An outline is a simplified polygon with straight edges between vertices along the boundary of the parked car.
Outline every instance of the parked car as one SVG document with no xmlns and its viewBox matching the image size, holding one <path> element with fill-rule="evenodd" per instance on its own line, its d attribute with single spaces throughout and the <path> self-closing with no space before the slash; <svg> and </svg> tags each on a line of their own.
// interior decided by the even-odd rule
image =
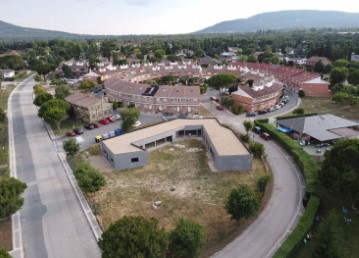
<svg viewBox="0 0 359 258">
<path fill-rule="evenodd" d="M 95 128 L 99 128 L 101 126 L 100 123 L 96 123 L 96 122 L 92 124 L 94 127 Z"/>
<path fill-rule="evenodd" d="M 117 119 L 113 116 L 108 117 L 106 118 L 111 122 L 115 122 L 116 120 Z"/>
<path fill-rule="evenodd" d="M 315 147 L 318 148 L 327 147 L 332 145 L 329 143 L 318 143 L 320 144 L 316 144 Z"/>
<path fill-rule="evenodd" d="M 74 131 L 70 131 L 66 133 L 67 136 L 72 137 L 76 136 L 76 133 Z"/>
<path fill-rule="evenodd" d="M 103 119 L 99 121 L 101 124 L 102 124 L 106 125 L 110 123 L 110 121 L 106 118 Z"/>
<path fill-rule="evenodd" d="M 258 115 L 265 114 L 268 112 L 265 110 L 259 110 L 258 113 Z"/>
<path fill-rule="evenodd" d="M 257 134 L 260 134 L 262 131 L 261 127 L 257 126 L 256 126 L 252 128 L 252 131 Z"/>
<path fill-rule="evenodd" d="M 134 125 L 132 126 L 137 127 L 138 127 L 142 124 L 141 123 L 140 121 L 136 121 Z"/>
<path fill-rule="evenodd" d="M 91 130 L 95 128 L 96 127 L 92 124 L 86 124 L 84 125 L 85 129 Z"/>
<path fill-rule="evenodd" d="M 79 135 L 84 133 L 83 129 L 81 128 L 76 128 L 72 131 L 76 134 Z"/>
<path fill-rule="evenodd" d="M 116 114 L 112 116 L 117 120 L 120 120 L 121 118 L 122 117 L 118 114 Z"/>
<path fill-rule="evenodd" d="M 219 110 L 224 110 L 223 106 L 219 105 L 218 105 L 215 107 Z"/>
<path fill-rule="evenodd" d="M 98 143 L 102 140 L 102 136 L 101 135 L 97 135 L 96 137 L 95 135 L 95 142 Z"/>
<path fill-rule="evenodd" d="M 218 102 L 218 100 L 215 96 L 211 96 L 210 99 L 210 100 Z"/>
<path fill-rule="evenodd" d="M 246 115 L 246 117 L 252 117 L 256 116 L 256 113 L 254 112 L 247 112 Z"/>
<path fill-rule="evenodd" d="M 271 138 L 269 134 L 264 132 L 260 134 L 261 138 L 263 138 L 265 140 L 270 140 Z"/>
<path fill-rule="evenodd" d="M 271 112 L 275 111 L 275 108 L 273 107 L 269 108 L 267 110 L 268 113 Z"/>
</svg>

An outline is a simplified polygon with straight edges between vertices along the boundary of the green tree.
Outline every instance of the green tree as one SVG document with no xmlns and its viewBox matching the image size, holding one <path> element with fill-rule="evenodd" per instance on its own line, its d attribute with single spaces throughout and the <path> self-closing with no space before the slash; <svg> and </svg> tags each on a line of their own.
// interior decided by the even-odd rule
<svg viewBox="0 0 359 258">
<path fill-rule="evenodd" d="M 73 77 L 73 73 L 71 69 L 68 65 L 64 64 L 63 63 L 62 70 L 65 78 L 71 78 Z"/>
<path fill-rule="evenodd" d="M 112 53 L 116 48 L 116 45 L 114 40 L 110 39 L 107 39 L 102 42 L 101 41 L 100 51 L 102 55 L 103 56 L 105 57 L 110 61 Z"/>
<path fill-rule="evenodd" d="M 337 93 L 332 97 L 332 101 L 335 101 L 337 103 L 341 103 L 345 102 L 349 100 L 349 96 L 348 94 L 344 92 L 339 92 L 341 93 Z"/>
<path fill-rule="evenodd" d="M 41 75 L 37 74 L 36 74 L 34 78 L 35 82 L 41 82 L 42 80 Z"/>
<path fill-rule="evenodd" d="M 204 83 L 200 85 L 200 94 L 203 94 L 207 92 L 208 86 L 206 83 Z"/>
<path fill-rule="evenodd" d="M 44 81 L 46 80 L 46 76 L 53 70 L 54 70 L 54 67 L 53 66 L 49 64 L 44 64 L 43 63 L 39 64 L 36 68 L 36 70 L 38 74 L 43 76 Z"/>
<path fill-rule="evenodd" d="M 0 246 L 0 258 L 11 258 L 13 257 L 9 255 L 7 251 Z"/>
<path fill-rule="evenodd" d="M 6 218 L 12 215 L 13 214 L 22 207 L 24 200 L 21 196 L 21 195 L 27 187 L 26 184 L 12 177 L 8 177 L 10 178 L 4 178 L 0 180 L 0 219 Z"/>
<path fill-rule="evenodd" d="M 354 70 L 349 70 L 349 74 L 347 79 L 349 84 L 359 85 L 359 69 L 352 69 Z"/>
<path fill-rule="evenodd" d="M 244 120 L 243 123 L 243 125 L 245 129 L 247 134 L 248 134 L 249 131 L 253 128 L 253 124 L 252 121 L 248 120 Z"/>
<path fill-rule="evenodd" d="M 48 101 L 53 99 L 53 96 L 49 93 L 45 91 L 42 92 L 36 96 L 33 102 L 36 106 L 40 107 L 45 103 Z"/>
<path fill-rule="evenodd" d="M 217 89 L 224 88 L 228 88 L 234 84 L 235 82 L 239 82 L 240 80 L 239 78 L 231 74 L 228 74 L 222 73 L 212 76 L 208 81 L 208 83 L 210 87 L 213 87 Z"/>
<path fill-rule="evenodd" d="M 46 92 L 41 84 L 35 84 L 33 87 L 35 96 L 36 96 L 42 93 Z"/>
<path fill-rule="evenodd" d="M 249 144 L 249 148 L 255 158 L 260 158 L 264 155 L 265 151 L 264 145 L 258 142 L 252 142 Z"/>
<path fill-rule="evenodd" d="M 5 112 L 1 107 L 0 109 L 0 122 L 5 122 L 7 117 Z"/>
<path fill-rule="evenodd" d="M 168 236 L 164 230 L 158 228 L 158 221 L 154 218 L 147 218 L 136 216 L 131 217 L 129 216 L 125 216 L 113 224 L 103 233 L 101 238 L 98 243 L 102 253 L 102 258 L 126 258 L 130 257 L 157 258 L 165 257 L 168 245 Z"/>
<path fill-rule="evenodd" d="M 59 99 L 55 99 L 45 102 L 40 108 L 38 114 L 38 116 L 44 119 L 44 121 L 50 124 L 55 125 L 58 129 L 60 132 L 60 125 L 61 121 L 65 118 L 68 110 L 69 110 L 70 106 L 66 101 Z"/>
<path fill-rule="evenodd" d="M 120 114 L 122 122 L 122 129 L 124 132 L 128 132 L 133 126 L 138 119 L 140 115 L 140 113 L 139 109 L 135 108 L 125 108 L 120 111 Z"/>
<path fill-rule="evenodd" d="M 316 252 L 322 257 L 340 258 L 343 257 L 341 250 L 341 245 L 343 244 L 343 240 L 339 237 L 342 235 L 342 230 L 340 226 L 341 219 L 336 212 L 332 210 L 322 221 L 319 226 L 318 230 L 316 233 L 317 243 L 316 248 Z"/>
<path fill-rule="evenodd" d="M 87 80 L 83 81 L 80 83 L 80 89 L 85 90 L 90 90 L 95 86 L 94 82 Z"/>
<path fill-rule="evenodd" d="M 63 148 L 67 156 L 73 156 L 77 153 L 79 152 L 80 148 L 79 144 L 77 143 L 75 139 L 69 139 L 65 141 L 64 140 Z"/>
<path fill-rule="evenodd" d="M 330 73 L 330 81 L 331 85 L 333 85 L 345 82 L 345 79 L 346 81 L 348 75 L 348 71 L 347 68 L 343 67 L 336 67 L 332 69 Z"/>
<path fill-rule="evenodd" d="M 243 218 L 249 217 L 255 213 L 260 207 L 260 195 L 256 192 L 251 189 L 248 185 L 241 184 L 239 187 L 232 190 L 229 195 L 226 202 L 225 207 L 227 211 L 235 220 L 239 221 Z"/>
<path fill-rule="evenodd" d="M 232 107 L 234 104 L 234 100 L 232 98 L 226 97 L 224 98 L 222 98 L 222 105 L 228 107 Z"/>
<path fill-rule="evenodd" d="M 325 159 L 323 163 L 322 162 L 322 167 L 319 173 L 319 177 L 324 185 L 329 188 L 349 194 L 353 199 L 359 191 L 359 139 L 348 139 L 346 140 L 342 140 L 337 142 L 330 151 L 325 151 Z"/>
<path fill-rule="evenodd" d="M 158 49 L 154 52 L 154 56 L 157 62 L 160 62 L 163 58 L 164 54 L 165 56 L 165 51 L 162 49 Z"/>
<path fill-rule="evenodd" d="M 304 108 L 298 108 L 294 109 L 292 113 L 295 115 L 302 116 L 300 115 L 304 115 L 305 111 L 304 113 Z"/>
<path fill-rule="evenodd" d="M 305 96 L 305 92 L 303 90 L 299 90 L 298 93 L 298 97 L 300 98 L 304 98 Z"/>
<path fill-rule="evenodd" d="M 322 73 L 324 70 L 324 65 L 320 59 L 319 61 L 315 63 L 314 70 L 314 71 L 318 73 Z"/>
<path fill-rule="evenodd" d="M 83 192 L 88 193 L 94 193 L 98 191 L 103 187 L 106 185 L 106 180 L 104 176 L 99 171 L 94 168 L 87 162 L 84 162 L 79 164 L 76 168 L 74 172 L 76 178 L 79 186 Z"/>
<path fill-rule="evenodd" d="M 232 112 L 234 115 L 238 115 L 242 112 L 243 108 L 243 106 L 239 105 L 237 106 L 232 106 Z"/>
<path fill-rule="evenodd" d="M 334 67 L 347 67 L 349 63 L 349 61 L 345 59 L 338 59 L 334 62 L 333 66 L 334 64 Z"/>
<path fill-rule="evenodd" d="M 55 87 L 55 98 L 60 99 L 64 99 L 68 96 L 70 95 L 70 91 L 68 87 L 69 86 L 63 85 L 59 85 Z"/>
<path fill-rule="evenodd" d="M 252 79 L 248 79 L 246 82 L 251 89 L 253 86 L 254 80 Z"/>
<path fill-rule="evenodd" d="M 201 250 L 203 247 L 205 239 L 205 233 L 204 229 L 202 225 L 194 221 L 187 219 L 183 218 L 179 220 L 179 221 L 175 229 L 170 233 L 169 238 L 169 249 L 170 257 L 187 258 L 194 258 L 199 257 Z"/>
</svg>

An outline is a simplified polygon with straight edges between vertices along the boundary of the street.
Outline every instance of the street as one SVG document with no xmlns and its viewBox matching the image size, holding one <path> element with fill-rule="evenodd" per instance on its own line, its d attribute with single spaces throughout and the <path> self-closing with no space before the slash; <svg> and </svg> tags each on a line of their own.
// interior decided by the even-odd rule
<svg viewBox="0 0 359 258">
<path fill-rule="evenodd" d="M 25 202 L 20 212 L 21 226 L 20 234 L 23 244 L 11 254 L 15 257 L 23 257 L 22 252 L 26 258 L 59 257 L 100 257 L 100 252 L 93 234 L 67 177 L 62 166 L 57 153 L 41 120 L 37 115 L 37 110 L 32 103 L 32 88 L 35 83 L 31 78 L 26 80 L 17 87 L 9 99 L 9 112 L 13 127 L 13 139 L 8 139 L 14 142 L 16 171 L 19 179 L 27 184 L 24 196 Z"/>
</svg>

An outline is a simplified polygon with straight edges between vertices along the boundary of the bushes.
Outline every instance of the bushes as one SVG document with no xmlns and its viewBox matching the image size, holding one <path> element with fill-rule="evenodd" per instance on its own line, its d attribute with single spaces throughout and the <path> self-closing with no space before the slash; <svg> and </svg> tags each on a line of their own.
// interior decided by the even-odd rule
<svg viewBox="0 0 359 258">
<path fill-rule="evenodd" d="M 273 256 L 274 258 L 278 258 L 291 257 L 295 252 L 297 248 L 301 245 L 302 241 L 309 230 L 314 220 L 315 215 L 320 204 L 320 199 L 317 195 L 312 195 L 309 201 L 306 209 L 297 226 L 282 245 Z"/>
<path fill-rule="evenodd" d="M 296 114 L 290 115 L 280 116 L 275 119 L 280 120 L 281 120 L 293 118 L 304 117 L 319 115 L 316 113 L 309 113 L 300 115 Z"/>
</svg>

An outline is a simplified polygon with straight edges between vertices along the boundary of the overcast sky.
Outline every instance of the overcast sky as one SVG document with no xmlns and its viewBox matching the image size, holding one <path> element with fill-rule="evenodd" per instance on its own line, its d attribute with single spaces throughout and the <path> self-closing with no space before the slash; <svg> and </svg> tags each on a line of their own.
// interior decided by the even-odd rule
<svg viewBox="0 0 359 258">
<path fill-rule="evenodd" d="M 249 17 L 259 13 L 284 10 L 331 10 L 351 12 L 359 12 L 359 3 L 355 0 L 333 0 L 327 1 L 305 0 L 298 1 L 282 0 L 250 0 L 246 1 L 236 0 L 0 0 L 0 20 L 24 27 L 28 27 L 55 30 L 85 34 L 111 34 L 115 35 L 134 34 L 176 34 L 193 32 L 223 21 Z"/>
</svg>

